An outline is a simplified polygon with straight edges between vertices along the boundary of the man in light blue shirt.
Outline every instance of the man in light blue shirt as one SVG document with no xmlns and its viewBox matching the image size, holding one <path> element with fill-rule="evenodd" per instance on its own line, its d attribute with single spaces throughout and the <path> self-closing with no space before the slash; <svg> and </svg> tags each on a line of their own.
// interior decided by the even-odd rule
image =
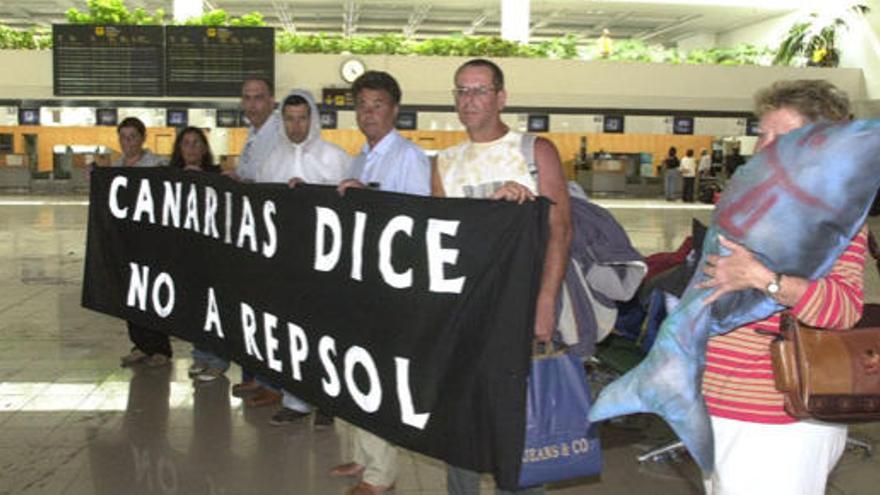
<svg viewBox="0 0 880 495">
<path fill-rule="evenodd" d="M 356 80 L 352 88 L 355 96 L 356 116 L 358 127 L 365 136 L 367 141 L 358 156 L 353 160 L 349 174 L 350 179 L 340 182 L 340 193 L 349 187 L 369 187 L 384 191 L 430 196 L 430 164 L 424 152 L 416 145 L 399 134 L 395 129 L 401 94 L 399 87 L 393 77 L 384 72 L 368 71 Z"/>
<path fill-rule="evenodd" d="M 370 188 L 386 191 L 428 196 L 431 191 L 431 171 L 428 159 L 420 148 L 400 135 L 395 129 L 401 95 L 399 86 L 392 76 L 384 72 L 368 71 L 358 78 L 353 84 L 357 124 L 367 142 L 352 163 L 348 179 L 341 182 L 338 189 L 342 195 L 348 187 Z M 355 428 L 353 434 L 353 462 L 338 466 L 331 471 L 332 476 L 362 476 L 361 481 L 345 493 L 348 495 L 370 495 L 381 494 L 391 490 L 397 475 L 397 447 L 360 428 Z"/>
</svg>

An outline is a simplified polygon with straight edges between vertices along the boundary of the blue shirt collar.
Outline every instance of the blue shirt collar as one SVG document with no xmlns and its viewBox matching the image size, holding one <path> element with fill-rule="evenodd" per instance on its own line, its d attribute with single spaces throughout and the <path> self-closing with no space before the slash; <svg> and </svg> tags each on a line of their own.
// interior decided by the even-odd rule
<svg viewBox="0 0 880 495">
<path fill-rule="evenodd" d="M 376 153 L 380 155 L 384 154 L 396 143 L 398 139 L 402 137 L 397 131 L 396 129 L 393 129 L 387 134 L 371 149 L 369 143 L 365 143 L 362 148 L 362 152 L 366 154 Z"/>
</svg>

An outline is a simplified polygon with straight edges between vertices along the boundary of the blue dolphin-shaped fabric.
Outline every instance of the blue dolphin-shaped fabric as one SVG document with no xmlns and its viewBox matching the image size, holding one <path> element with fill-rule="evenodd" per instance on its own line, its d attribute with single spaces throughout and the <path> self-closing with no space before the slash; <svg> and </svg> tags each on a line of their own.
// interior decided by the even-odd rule
<svg viewBox="0 0 880 495">
<path fill-rule="evenodd" d="M 701 391 L 707 342 L 710 336 L 725 333 L 747 323 L 763 319 L 784 308 L 759 290 L 746 290 L 727 294 L 708 306 L 703 301 L 713 290 L 695 287 L 706 278 L 702 270 L 707 254 L 730 254 L 718 242 L 719 234 L 750 249 L 772 271 L 814 280 L 827 274 L 863 224 L 872 200 L 880 185 L 880 119 L 836 124 L 823 123 L 804 127 L 779 138 L 756 155 L 734 175 L 715 210 L 703 246 L 703 257 L 679 304 L 663 322 L 657 340 L 643 362 L 604 389 L 590 411 L 590 421 L 598 421 L 622 415 L 642 412 L 657 413 L 669 424 L 704 471 L 711 472 L 714 467 L 713 439 L 708 415 Z"/>
</svg>

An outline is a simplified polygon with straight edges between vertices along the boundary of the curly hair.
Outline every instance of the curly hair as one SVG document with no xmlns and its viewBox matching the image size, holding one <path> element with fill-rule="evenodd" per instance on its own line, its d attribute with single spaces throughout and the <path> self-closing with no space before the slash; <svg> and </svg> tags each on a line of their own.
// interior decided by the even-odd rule
<svg viewBox="0 0 880 495">
<path fill-rule="evenodd" d="M 755 113 L 759 118 L 767 113 L 783 108 L 789 108 L 798 112 L 811 122 L 828 121 L 840 121 L 849 120 L 851 113 L 848 95 L 826 80 L 783 80 L 775 83 L 771 86 L 758 92 L 755 97 Z"/>
</svg>

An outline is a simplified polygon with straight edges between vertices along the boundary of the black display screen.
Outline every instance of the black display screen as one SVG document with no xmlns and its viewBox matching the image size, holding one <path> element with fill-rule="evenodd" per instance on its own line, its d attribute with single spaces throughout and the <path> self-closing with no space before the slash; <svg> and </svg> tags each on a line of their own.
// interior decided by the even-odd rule
<svg viewBox="0 0 880 495">
<path fill-rule="evenodd" d="M 760 123 L 759 119 L 755 118 L 748 118 L 746 124 L 746 136 L 760 136 Z"/>
<path fill-rule="evenodd" d="M 216 121 L 217 127 L 246 127 L 246 125 L 242 122 L 240 110 L 234 109 L 218 109 L 216 116 Z"/>
<path fill-rule="evenodd" d="M 529 115 L 527 122 L 527 128 L 528 132 L 549 132 L 549 115 Z"/>
<path fill-rule="evenodd" d="M 118 121 L 118 112 L 116 108 L 96 108 L 96 124 L 100 126 L 116 126 Z"/>
<path fill-rule="evenodd" d="M 603 118 L 603 133 L 624 133 L 624 116 L 620 115 L 604 115 Z"/>
<path fill-rule="evenodd" d="M 321 110 L 320 115 L 321 129 L 336 129 L 338 125 L 338 118 L 336 110 Z"/>
<path fill-rule="evenodd" d="M 413 111 L 400 111 L 397 118 L 396 123 L 396 128 L 400 130 L 415 130 L 417 127 L 417 113 Z"/>
<path fill-rule="evenodd" d="M 262 77 L 274 83 L 274 29 L 265 27 L 226 27 L 168 26 L 165 30 L 165 87 L 167 96 L 205 96 L 232 97 L 241 95 L 241 86 L 246 77 Z"/>
<path fill-rule="evenodd" d="M 106 25 L 53 25 L 53 91 L 55 96 L 161 96 L 163 92 L 163 36 L 164 28 L 159 26 Z"/>
<path fill-rule="evenodd" d="M 167 126 L 172 127 L 186 127 L 188 124 L 188 111 L 184 109 L 166 109 L 166 122 Z"/>
<path fill-rule="evenodd" d="M 673 117 L 673 134 L 686 135 L 690 135 L 694 134 L 694 117 Z"/>
<path fill-rule="evenodd" d="M 40 108 L 19 108 L 18 113 L 18 117 L 19 125 L 40 125 Z"/>
</svg>

